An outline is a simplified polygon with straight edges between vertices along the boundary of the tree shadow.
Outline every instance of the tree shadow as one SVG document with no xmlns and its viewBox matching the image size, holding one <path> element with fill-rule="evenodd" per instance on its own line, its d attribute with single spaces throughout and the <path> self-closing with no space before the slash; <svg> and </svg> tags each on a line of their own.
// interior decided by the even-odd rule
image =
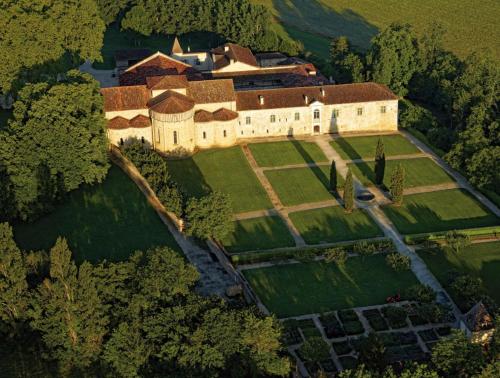
<svg viewBox="0 0 500 378">
<path fill-rule="evenodd" d="M 277 11 L 286 31 L 288 24 L 300 29 L 314 33 L 320 36 L 330 38 L 345 35 L 359 49 L 363 50 L 368 48 L 371 40 L 379 31 L 377 27 L 373 25 L 360 15 L 350 9 L 348 9 L 338 12 L 323 4 L 318 0 L 273 0 L 273 6 Z"/>
<path fill-rule="evenodd" d="M 500 303 L 500 280 L 498 280 L 498 275 L 500 271 L 500 259 L 498 260 L 483 262 L 479 275 L 488 294 L 498 303 Z"/>
<path fill-rule="evenodd" d="M 200 198 L 211 193 L 212 189 L 206 181 L 204 175 L 199 167 L 193 157 L 189 157 L 183 159 L 167 160 L 168 170 L 173 180 L 178 183 L 182 191 L 189 196 Z"/>
<path fill-rule="evenodd" d="M 346 138 L 339 138 L 335 140 L 336 144 L 344 151 L 351 160 L 362 159 L 362 157 L 351 145 Z"/>
</svg>

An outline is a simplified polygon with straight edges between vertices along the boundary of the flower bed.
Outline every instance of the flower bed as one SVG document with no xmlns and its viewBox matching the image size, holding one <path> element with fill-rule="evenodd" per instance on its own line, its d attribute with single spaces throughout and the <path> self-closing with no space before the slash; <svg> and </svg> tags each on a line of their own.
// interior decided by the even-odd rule
<svg viewBox="0 0 500 378">
<path fill-rule="evenodd" d="M 332 346 L 335 352 L 338 356 L 345 355 L 351 353 L 353 349 L 350 344 L 349 341 L 339 341 L 341 342 L 336 342 L 332 343 Z"/>
<path fill-rule="evenodd" d="M 367 320 L 374 331 L 381 331 L 389 329 L 389 327 L 386 321 L 378 309 L 370 309 L 372 310 L 367 310 L 363 311 L 363 315 Z"/>
<path fill-rule="evenodd" d="M 345 336 L 345 333 L 343 329 L 341 324 L 337 318 L 334 311 L 328 314 L 320 316 L 320 320 L 324 328 L 325 333 L 328 338 L 336 338 Z"/>
</svg>

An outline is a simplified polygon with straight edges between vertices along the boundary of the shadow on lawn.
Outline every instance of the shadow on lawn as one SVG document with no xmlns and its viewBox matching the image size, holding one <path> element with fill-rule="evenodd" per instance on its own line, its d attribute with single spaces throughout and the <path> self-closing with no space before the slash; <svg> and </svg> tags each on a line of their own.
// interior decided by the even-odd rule
<svg viewBox="0 0 500 378">
<path fill-rule="evenodd" d="M 189 196 L 200 197 L 204 196 L 213 191 L 206 181 L 204 175 L 192 156 L 188 158 L 179 160 L 167 160 L 168 170 L 174 181 L 179 184 L 183 192 Z"/>
<path fill-rule="evenodd" d="M 347 155 L 349 158 L 353 160 L 358 159 L 362 159 L 362 156 L 358 154 L 358 153 L 351 145 L 347 140 L 346 138 L 339 138 L 334 141 L 339 145 L 339 146 Z"/>
<path fill-rule="evenodd" d="M 483 262 L 479 275 L 483 282 L 483 285 L 488 294 L 497 302 L 495 303 L 500 303 L 500 281 L 498 280 L 498 276 L 500 273 L 500 259 L 498 260 Z"/>
</svg>

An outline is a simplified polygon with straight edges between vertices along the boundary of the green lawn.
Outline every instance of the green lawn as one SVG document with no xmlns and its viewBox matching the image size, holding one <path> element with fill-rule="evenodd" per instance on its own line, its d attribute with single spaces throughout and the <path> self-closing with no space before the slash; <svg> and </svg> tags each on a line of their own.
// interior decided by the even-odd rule
<svg viewBox="0 0 500 378">
<path fill-rule="evenodd" d="M 425 262 L 432 272 L 441 283 L 446 287 L 450 276 L 450 272 L 457 272 L 463 274 L 469 274 L 481 278 L 484 288 L 489 296 L 495 299 L 496 303 L 500 303 L 500 281 L 498 278 L 500 275 L 500 242 L 474 244 L 462 250 L 458 254 L 447 249 L 443 250 L 438 249 L 430 250 L 419 250 L 418 254 Z M 456 276 L 456 273 L 451 273 Z"/>
<path fill-rule="evenodd" d="M 294 140 L 295 141 L 288 141 L 264 143 L 259 143 L 249 144 L 249 147 L 253 155 L 259 166 L 264 167 L 271 167 L 309 163 L 326 162 L 327 160 L 324 154 L 316 143 L 306 142 Z"/>
<path fill-rule="evenodd" d="M 329 200 L 334 198 L 329 191 L 329 184 L 330 166 L 325 166 L 283 169 L 275 170 L 269 170 L 264 172 L 284 206 L 291 206 L 305 203 Z M 343 178 L 338 174 L 338 187 L 343 187 Z"/>
<path fill-rule="evenodd" d="M 340 154 L 343 159 L 347 160 L 362 159 L 369 158 L 374 159 L 375 155 L 376 146 L 379 138 L 382 138 L 384 145 L 385 157 L 406 154 L 413 154 L 420 153 L 420 150 L 403 136 L 401 135 L 386 135 L 384 136 L 361 136 L 355 137 L 339 138 L 331 142 L 332 147 Z"/>
<path fill-rule="evenodd" d="M 500 224 L 500 219 L 486 209 L 467 192 L 459 189 L 448 190 L 417 194 L 405 196 L 402 207 L 388 206 L 383 207 L 385 213 L 392 221 L 400 232 L 404 234 L 409 234 L 470 228 L 496 225 Z"/>
<path fill-rule="evenodd" d="M 189 195 L 198 197 L 208 194 L 211 190 L 224 192 L 231 197 L 233 209 L 235 213 L 272 208 L 272 205 L 267 195 L 250 166 L 240 147 L 236 147 L 203 151 L 190 158 L 178 160 L 168 160 L 168 166 L 173 179 L 179 183 L 184 191 Z"/>
<path fill-rule="evenodd" d="M 309 244 L 316 244 L 324 242 L 335 242 L 352 240 L 383 236 L 383 233 L 370 216 L 362 210 L 356 210 L 350 214 L 346 214 L 342 206 L 336 206 L 290 213 L 289 215 L 292 221 L 304 239 Z"/>
<path fill-rule="evenodd" d="M 384 185 L 389 188 L 391 173 L 397 164 L 401 163 L 405 170 L 405 188 L 411 188 L 421 186 L 434 185 L 453 182 L 454 180 L 441 168 L 429 158 L 419 158 L 417 159 L 395 160 L 387 160 L 386 165 L 384 179 Z M 349 165 L 354 175 L 366 186 L 371 186 L 375 185 L 374 162 L 363 162 Z"/>
<path fill-rule="evenodd" d="M 66 237 L 77 261 L 89 260 L 94 262 L 104 259 L 115 261 L 123 260 L 136 250 L 143 250 L 156 245 L 167 245 L 180 251 L 173 237 L 154 211 L 136 185 L 117 167 L 113 166 L 102 184 L 90 187 L 86 186 L 69 194 L 66 200 L 52 212 L 33 223 L 20 223 L 14 225 L 15 238 L 21 248 L 27 250 L 50 249 L 58 236 Z"/>
<path fill-rule="evenodd" d="M 316 47 L 312 45 L 308 46 L 309 39 L 293 33 L 289 26 L 307 32 L 329 37 L 346 36 L 359 49 L 367 49 L 373 36 L 393 22 L 408 23 L 413 25 L 418 35 L 423 35 L 428 25 L 433 22 L 439 22 L 446 30 L 443 40 L 444 47 L 460 57 L 464 57 L 473 51 L 482 51 L 489 48 L 496 58 L 500 58 L 500 30 L 498 26 L 498 15 L 500 11 L 500 3 L 496 0 L 484 0 L 480 2 L 472 3 L 467 0 L 422 0 L 418 1 L 408 0 L 323 0 L 319 1 L 301 0 L 252 0 L 253 2 L 267 5 L 276 16 L 276 21 L 281 23 L 290 36 L 295 37 L 303 41 L 306 47 Z M 324 51 L 313 49 L 317 53 Z"/>
<path fill-rule="evenodd" d="M 362 258 L 358 257 L 349 258 L 343 268 L 339 268 L 336 264 L 328 264 L 322 261 L 318 262 L 278 265 L 273 267 L 244 270 L 243 273 L 257 295 L 270 311 L 281 317 L 297 316 L 304 314 L 316 313 L 355 307 L 383 304 L 388 296 L 401 292 L 418 281 L 411 271 L 397 272 L 387 266 L 384 255 L 375 255 Z"/>
<path fill-rule="evenodd" d="M 278 216 L 269 216 L 237 221 L 235 223 L 236 227 L 234 232 L 223 240 L 222 243 L 228 252 L 238 252 L 254 250 L 262 250 L 283 247 L 291 247 L 295 246 L 294 240 L 283 220 Z"/>
</svg>

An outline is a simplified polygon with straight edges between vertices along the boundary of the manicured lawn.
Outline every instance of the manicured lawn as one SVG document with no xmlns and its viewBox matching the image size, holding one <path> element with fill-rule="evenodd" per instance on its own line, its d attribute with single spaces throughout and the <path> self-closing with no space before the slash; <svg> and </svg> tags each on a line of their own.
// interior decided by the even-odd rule
<svg viewBox="0 0 500 378">
<path fill-rule="evenodd" d="M 346 308 L 383 304 L 388 296 L 395 294 L 418 282 L 416 278 L 411 271 L 397 272 L 387 266 L 384 255 L 375 255 L 362 258 L 358 257 L 349 258 L 343 268 L 339 268 L 336 264 L 329 264 L 322 261 L 318 262 L 291 264 L 242 271 L 256 294 L 269 310 L 279 317 L 286 317 L 312 313 L 324 312 Z"/>
<path fill-rule="evenodd" d="M 16 240 L 22 249 L 29 250 L 50 249 L 58 236 L 66 237 L 76 260 L 80 262 L 84 260 L 97 261 L 105 259 L 113 261 L 123 260 L 136 250 L 145 250 L 152 246 L 166 245 L 176 250 L 180 251 L 173 237 L 135 184 L 118 168 L 113 166 L 102 184 L 83 188 L 69 194 L 65 201 L 52 212 L 33 223 L 20 223 L 14 225 L 14 232 Z"/>
<path fill-rule="evenodd" d="M 198 197 L 208 194 L 210 190 L 223 192 L 231 197 L 234 213 L 272 208 L 272 204 L 246 159 L 240 147 L 236 147 L 203 151 L 187 159 L 168 161 L 168 166 L 173 179 L 179 183 L 184 191 L 189 195 Z"/>
<path fill-rule="evenodd" d="M 282 202 L 286 206 L 291 206 L 305 203 L 329 200 L 334 198 L 329 191 L 329 184 L 330 166 L 325 166 L 269 170 L 264 172 Z M 341 176 L 337 175 L 338 187 L 342 187 L 344 182 Z"/>
<path fill-rule="evenodd" d="M 385 213 L 392 221 L 400 232 L 404 234 L 423 233 L 428 232 L 489 226 L 500 224 L 500 219 L 486 209 L 467 192 L 459 189 L 448 190 L 417 194 L 405 196 L 403 205 L 401 207 L 387 206 L 383 208 Z"/>
<path fill-rule="evenodd" d="M 339 138 L 331 142 L 332 147 L 340 154 L 342 158 L 346 160 L 363 159 L 367 158 L 374 159 L 375 157 L 376 146 L 379 138 L 383 139 L 385 156 L 401 155 L 406 154 L 413 154 L 420 153 L 420 150 L 403 136 L 401 135 L 386 135 L 384 136 L 364 136 L 343 138 Z"/>
<path fill-rule="evenodd" d="M 411 188 L 421 186 L 434 185 L 452 182 L 454 181 L 449 175 L 429 158 L 420 158 L 416 159 L 396 160 L 387 160 L 386 163 L 384 179 L 384 185 L 389 188 L 391 174 L 393 170 L 398 164 L 402 164 L 405 170 L 405 188 Z M 371 186 L 375 185 L 374 162 L 361 162 L 363 163 L 349 164 L 354 175 L 366 186 Z"/>
<path fill-rule="evenodd" d="M 295 246 L 293 238 L 290 234 L 288 229 L 282 219 L 278 216 L 272 216 L 268 217 L 262 217 L 244 220 L 236 221 L 236 230 L 221 242 L 229 252 L 237 252 L 284 247 L 290 247 Z"/>
<path fill-rule="evenodd" d="M 249 147 L 253 155 L 259 166 L 264 167 L 271 167 L 295 164 L 326 162 L 327 160 L 325 156 L 317 144 L 315 143 L 299 141 L 293 140 L 295 141 L 288 141 L 264 143 L 258 143 L 250 144 Z"/>
<path fill-rule="evenodd" d="M 495 299 L 496 303 L 500 303 L 500 242 L 474 244 L 460 251 L 458 254 L 447 249 L 419 250 L 418 254 L 425 262 L 432 272 L 441 283 L 446 287 L 450 276 L 450 272 L 457 272 L 463 274 L 469 274 L 481 278 L 484 288 L 489 296 Z"/>
<path fill-rule="evenodd" d="M 326 242 L 334 242 L 370 238 L 372 237 L 383 236 L 383 233 L 367 213 L 361 210 L 356 210 L 350 214 L 346 214 L 342 206 L 337 206 L 290 213 L 289 215 L 292 221 L 304 239 L 309 244 L 316 244 Z"/>
</svg>

